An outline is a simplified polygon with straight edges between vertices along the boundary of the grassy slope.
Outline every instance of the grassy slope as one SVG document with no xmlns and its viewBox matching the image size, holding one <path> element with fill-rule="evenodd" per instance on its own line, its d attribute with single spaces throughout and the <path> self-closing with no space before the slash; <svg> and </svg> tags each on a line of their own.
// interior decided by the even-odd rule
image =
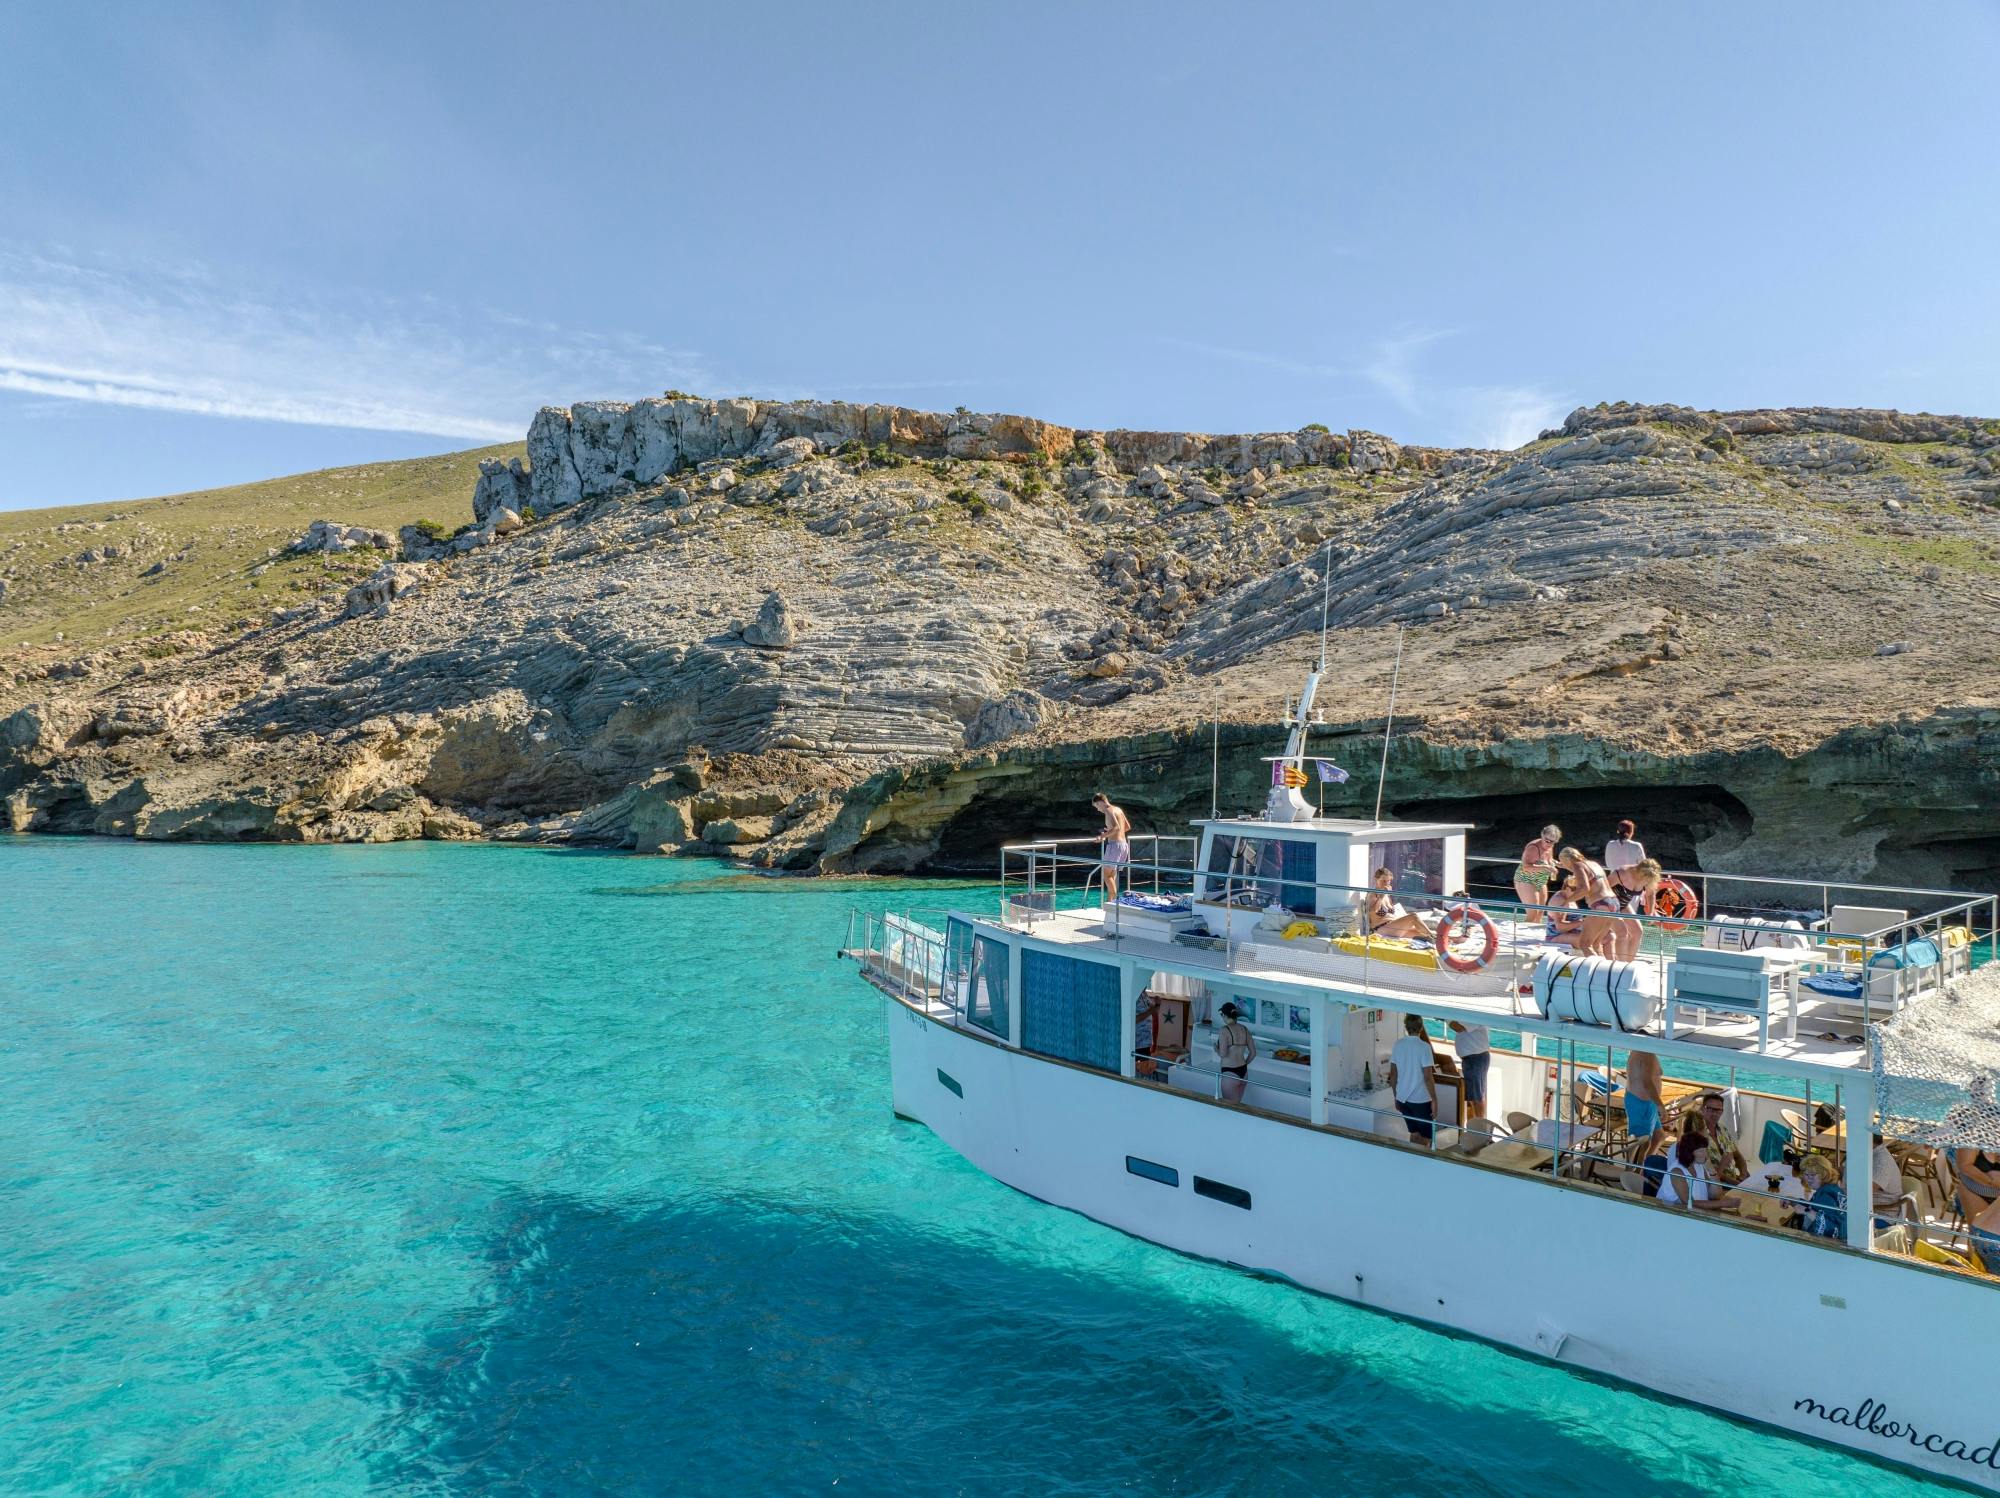
<svg viewBox="0 0 2000 1498">
<path fill-rule="evenodd" d="M 9 596 L 0 605 L 0 648 L 49 642 L 60 631 L 73 646 L 190 626 L 213 629 L 243 615 L 260 615 L 371 570 L 384 558 L 373 552 L 337 561 L 284 557 L 257 578 L 250 572 L 299 535 L 312 520 L 322 518 L 388 530 L 426 519 L 454 529 L 470 519 L 470 501 L 479 459 L 521 455 L 519 443 L 437 456 L 335 469 L 158 499 L 0 513 L 0 578 L 9 579 Z M 79 567 L 74 559 L 88 549 L 123 548 L 123 557 Z M 166 570 L 150 578 L 139 575 L 158 561 Z"/>
</svg>

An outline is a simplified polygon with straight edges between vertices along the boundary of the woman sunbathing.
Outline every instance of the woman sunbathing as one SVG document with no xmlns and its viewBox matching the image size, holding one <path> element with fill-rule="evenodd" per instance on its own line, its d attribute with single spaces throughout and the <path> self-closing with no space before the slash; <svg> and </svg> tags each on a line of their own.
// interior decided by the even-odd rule
<svg viewBox="0 0 2000 1498">
<path fill-rule="evenodd" d="M 1388 868 L 1378 868 L 1373 875 L 1374 892 L 1368 896 L 1366 905 L 1368 928 L 1371 935 L 1407 938 L 1424 941 L 1430 940 L 1432 933 L 1420 918 L 1409 913 L 1392 895 L 1393 875 Z"/>
</svg>

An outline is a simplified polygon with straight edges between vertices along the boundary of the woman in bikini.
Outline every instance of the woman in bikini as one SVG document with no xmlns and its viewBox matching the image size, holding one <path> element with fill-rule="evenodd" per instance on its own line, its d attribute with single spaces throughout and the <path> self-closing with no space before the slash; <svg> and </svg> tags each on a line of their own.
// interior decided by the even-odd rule
<svg viewBox="0 0 2000 1498">
<path fill-rule="evenodd" d="M 1619 921 L 1607 918 L 1618 913 L 1619 901 L 1603 865 L 1589 859 L 1574 847 L 1567 847 L 1558 856 L 1558 862 L 1573 875 L 1579 885 L 1577 904 L 1586 915 L 1574 949 L 1581 953 L 1609 958 L 1616 955 L 1615 946 Z"/>
<path fill-rule="evenodd" d="M 1374 891 L 1367 899 L 1367 919 L 1370 933 L 1379 936 L 1408 938 L 1423 941 L 1431 940 L 1431 931 L 1420 918 L 1410 913 L 1392 897 L 1393 875 L 1387 867 L 1376 869 L 1373 877 Z"/>
<path fill-rule="evenodd" d="M 1561 836 L 1561 828 L 1551 824 L 1542 829 L 1540 835 L 1525 846 L 1513 879 L 1515 892 L 1523 905 L 1536 906 L 1545 905 L 1550 884 L 1557 872 L 1554 855 Z"/>
</svg>

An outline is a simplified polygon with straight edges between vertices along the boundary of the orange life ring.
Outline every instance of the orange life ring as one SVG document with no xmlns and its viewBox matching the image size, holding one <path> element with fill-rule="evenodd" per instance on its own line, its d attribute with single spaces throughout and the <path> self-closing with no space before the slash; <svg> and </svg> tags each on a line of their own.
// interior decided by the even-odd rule
<svg viewBox="0 0 2000 1498">
<path fill-rule="evenodd" d="M 1492 919 L 1475 905 L 1465 904 L 1449 908 L 1436 932 L 1435 945 L 1439 960 L 1446 968 L 1459 973 L 1472 973 L 1484 969 L 1498 953 L 1499 933 Z M 1484 934 L 1483 949 L 1476 958 L 1459 957 L 1451 951 L 1452 929 L 1459 924 L 1482 927 Z"/>
<path fill-rule="evenodd" d="M 1672 877 L 1662 879 L 1656 887 L 1654 895 L 1654 910 L 1657 915 L 1668 918 L 1661 921 L 1661 930 L 1675 934 L 1686 932 L 1690 921 L 1699 915 L 1700 907 L 1699 901 L 1693 890 L 1684 882 Z"/>
</svg>

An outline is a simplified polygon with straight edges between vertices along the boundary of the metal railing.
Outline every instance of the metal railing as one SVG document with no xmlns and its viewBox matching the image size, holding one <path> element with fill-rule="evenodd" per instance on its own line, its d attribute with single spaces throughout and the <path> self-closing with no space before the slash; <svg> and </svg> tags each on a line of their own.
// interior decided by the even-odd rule
<svg viewBox="0 0 2000 1498">
<path fill-rule="evenodd" d="M 1506 1003 L 1515 1013 L 1535 959 L 1556 945 L 1648 968 L 1661 1002 L 1682 1010 L 1710 1011 L 1753 1015 L 1768 1029 L 1775 999 L 1788 999 L 1794 1020 L 1803 1001 L 1797 986 L 1802 973 L 1832 973 L 1859 980 L 1852 998 L 1818 992 L 1815 1001 L 1857 1010 L 1863 1027 L 1934 987 L 1964 965 L 1974 944 L 1992 941 L 2000 915 L 2000 897 L 1828 883 L 1824 888 L 1907 898 L 1927 893 L 1953 902 L 1910 917 L 1843 948 L 1829 944 L 1826 931 L 1794 932 L 1804 950 L 1766 952 L 1766 980 L 1778 986 L 1759 1009 L 1674 994 L 1668 970 L 1682 947 L 1706 945 L 1709 931 L 1741 932 L 1742 923 L 1705 906 L 1701 915 L 1685 918 L 1413 890 L 1390 890 L 1287 875 L 1197 870 L 1192 859 L 1163 862 L 1156 857 L 1121 866 L 1125 889 L 1181 897 L 1186 912 L 1164 916 L 1188 930 L 1163 930 L 1160 913 L 1104 901 L 1104 933 L 1117 945 L 1129 935 L 1219 947 L 1227 972 L 1278 970 L 1290 975 L 1352 980 L 1353 959 L 1360 959 L 1361 990 L 1436 993 L 1435 987 L 1396 982 L 1433 953 L 1432 970 L 1451 968 L 1447 994 Z M 1011 844 L 1002 849 L 1001 923 L 1017 930 L 1083 903 L 1104 868 L 1094 837 Z M 1884 965 L 1883 950 L 1921 938 L 1936 941 L 1941 961 L 1927 966 Z M 1384 895 L 1392 905 L 1407 902 L 1402 938 L 1386 937 L 1372 915 Z M 1191 837 L 1147 837 L 1138 841 L 1178 849 L 1196 842 Z M 1952 946 L 1943 933 L 1954 924 L 1967 928 L 1968 946 Z M 1781 886 L 1793 881 L 1715 875 Z M 1613 1007 L 1609 1028 L 1626 1028 Z M 1977 932 L 1982 910 L 1988 923 L 1984 939 Z M 1273 824 L 1269 838 L 1283 838 L 1283 825 Z M 1219 938 L 1200 934 L 1219 925 Z"/>
</svg>

